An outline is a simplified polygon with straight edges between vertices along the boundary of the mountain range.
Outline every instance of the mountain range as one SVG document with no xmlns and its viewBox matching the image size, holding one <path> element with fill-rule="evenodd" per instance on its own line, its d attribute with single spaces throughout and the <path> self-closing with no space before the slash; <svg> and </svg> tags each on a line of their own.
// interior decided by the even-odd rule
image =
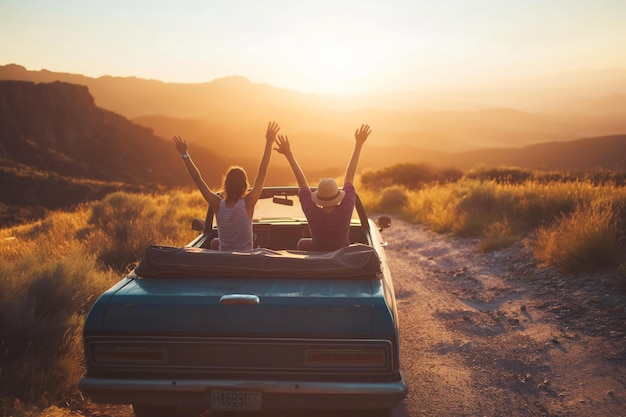
<svg viewBox="0 0 626 417">
<path fill-rule="evenodd" d="M 128 77 L 103 76 L 98 78 L 47 71 L 30 71 L 20 65 L 0 65 L 0 79 L 39 82 L 60 81 L 87 86 L 97 106 L 110 110 L 142 125 L 152 128 L 157 135 L 168 138 L 175 134 L 183 134 L 191 143 L 203 145 L 223 157 L 257 158 L 256 149 L 247 145 L 255 138 L 261 138 L 268 121 L 275 120 L 282 126 L 281 133 L 288 135 L 301 162 L 307 169 L 342 169 L 351 150 L 354 130 L 363 123 L 368 123 L 374 132 L 363 154 L 363 166 L 377 168 L 397 162 L 429 161 L 434 164 L 446 164 L 448 159 L 430 151 L 453 153 L 490 148 L 514 148 L 544 142 L 574 140 L 584 138 L 626 133 L 626 70 L 572 72 L 542 79 L 523 80 L 506 86 L 471 86 L 461 91 L 410 91 L 393 94 L 352 98 L 310 95 L 254 83 L 242 77 L 230 77 L 197 84 L 179 84 Z"/>
<path fill-rule="evenodd" d="M 228 165 L 241 165 L 251 174 L 256 170 L 268 121 L 277 120 L 281 126 L 281 132 L 289 136 L 292 148 L 311 181 L 327 176 L 341 175 L 351 151 L 354 131 L 362 122 L 370 124 L 374 132 L 363 150 L 360 169 L 376 169 L 399 163 L 424 163 L 467 170 L 476 165 L 504 165 L 535 169 L 554 170 L 626 169 L 626 81 L 626 71 L 613 71 L 610 82 L 586 82 L 578 91 L 565 82 L 559 83 L 560 91 L 570 91 L 571 95 L 552 96 L 552 111 L 540 110 L 541 99 L 530 105 L 528 90 L 524 99 L 510 92 L 511 103 L 501 101 L 486 105 L 480 103 L 498 98 L 496 93 L 467 92 L 463 101 L 450 93 L 431 93 L 429 97 L 404 94 L 354 99 L 308 95 L 251 82 L 241 77 L 231 77 L 200 84 L 171 84 L 158 81 L 106 76 L 98 78 L 46 71 L 30 71 L 19 65 L 0 66 L 0 211 L 8 223 L 27 206 L 35 210 L 41 207 L 56 208 L 99 197 L 114 189 L 151 190 L 190 185 L 190 181 L 170 140 L 171 135 L 180 134 L 187 138 L 193 157 L 210 185 L 217 186 Z M 273 185 L 293 181 L 283 156 L 274 154 L 267 183 Z M 588 95 L 592 84 L 598 93 L 594 96 Z M 515 101 L 527 106 L 506 107 Z"/>
</svg>

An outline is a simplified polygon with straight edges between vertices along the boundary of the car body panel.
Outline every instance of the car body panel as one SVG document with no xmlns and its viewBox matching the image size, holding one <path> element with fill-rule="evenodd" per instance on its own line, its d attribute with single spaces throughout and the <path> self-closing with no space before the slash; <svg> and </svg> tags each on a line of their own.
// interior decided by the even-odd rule
<svg viewBox="0 0 626 417">
<path fill-rule="evenodd" d="M 317 336 L 342 335 L 346 337 L 371 337 L 374 332 L 372 318 L 374 311 L 372 291 L 372 283 L 368 280 L 333 281 L 323 280 L 309 281 L 233 278 L 208 280 L 186 279 L 133 280 L 108 298 L 106 313 L 102 318 L 100 328 L 93 331 L 116 331 L 134 334 L 202 334 L 209 333 L 216 336 L 221 336 L 273 334 L 279 337 L 289 336 L 300 337 L 312 334 Z M 260 299 L 259 304 L 220 304 L 220 298 L 230 294 L 254 294 Z M 375 296 L 380 297 L 382 289 L 379 282 L 374 284 Z M 306 328 L 302 328 L 302 322 L 309 324 Z M 91 333 L 91 328 L 85 328 L 86 332 Z"/>
</svg>

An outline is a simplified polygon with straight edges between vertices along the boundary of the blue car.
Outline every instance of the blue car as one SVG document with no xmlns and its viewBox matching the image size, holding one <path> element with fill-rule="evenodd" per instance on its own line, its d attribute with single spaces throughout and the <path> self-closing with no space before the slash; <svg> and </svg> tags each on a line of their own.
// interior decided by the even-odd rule
<svg viewBox="0 0 626 417">
<path fill-rule="evenodd" d="M 390 218 L 383 216 L 376 223 L 368 217 L 358 196 L 351 225 L 351 246 L 332 252 L 310 252 L 310 232 L 297 198 L 296 187 L 266 187 L 257 205 L 253 222 L 255 250 L 243 252 L 221 252 L 213 212 L 209 209 L 204 219 L 193 219 L 192 226 L 199 235 L 185 247 L 151 246 L 134 270 L 98 298 L 86 318 L 83 331 L 86 371 L 79 383 L 80 390 L 95 402 L 131 404 L 137 417 L 172 416 L 209 409 L 217 411 L 311 410 L 357 410 L 369 415 L 386 415 L 406 397 L 408 388 L 400 369 L 398 314 L 392 279 L 385 255 L 381 231 L 390 225 Z"/>
</svg>

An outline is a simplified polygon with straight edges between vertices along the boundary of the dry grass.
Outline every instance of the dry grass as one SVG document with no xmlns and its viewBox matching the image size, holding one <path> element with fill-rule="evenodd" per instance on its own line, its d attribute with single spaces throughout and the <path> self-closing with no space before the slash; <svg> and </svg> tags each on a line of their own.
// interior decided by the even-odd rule
<svg viewBox="0 0 626 417">
<path fill-rule="evenodd" d="M 424 224 L 441 233 L 449 233 L 456 236 L 471 236 L 484 238 L 477 250 L 484 251 L 494 250 L 510 245 L 522 237 L 533 235 L 533 244 L 539 257 L 552 264 L 577 268 L 584 268 L 596 265 L 613 265 L 620 256 L 625 256 L 623 251 L 626 196 L 626 187 L 583 180 L 553 181 L 529 179 L 514 183 L 492 180 L 481 180 L 466 178 L 454 183 L 434 184 L 415 190 L 408 190 L 395 186 L 378 193 L 366 191 L 362 199 L 369 209 L 378 212 L 398 213 L 408 221 Z M 579 246 L 575 256 L 560 248 L 566 246 L 560 239 L 567 240 L 567 244 Z M 573 256 L 587 259 L 574 265 L 568 258 Z"/>
<path fill-rule="evenodd" d="M 7 415 L 17 402 L 47 406 L 75 393 L 77 381 L 83 370 L 81 330 L 84 318 L 88 310 L 99 295 L 119 280 L 123 271 L 140 259 L 149 244 L 169 244 L 183 246 L 195 236 L 189 225 L 193 217 L 204 217 L 207 204 L 195 193 L 176 192 L 169 195 L 154 196 L 119 192 L 111 194 L 100 202 L 82 206 L 73 212 L 55 212 L 35 223 L 0 230 L 0 306 L 0 415 Z"/>
<path fill-rule="evenodd" d="M 577 271 L 599 266 L 617 266 L 623 259 L 623 253 L 621 245 L 624 239 L 623 228 L 624 219 L 619 217 L 623 209 L 623 203 L 617 205 L 612 199 L 598 199 L 582 203 L 571 213 L 562 215 L 551 224 L 538 230 L 533 244 L 536 257 L 550 264 L 555 265 L 567 271 Z"/>
</svg>

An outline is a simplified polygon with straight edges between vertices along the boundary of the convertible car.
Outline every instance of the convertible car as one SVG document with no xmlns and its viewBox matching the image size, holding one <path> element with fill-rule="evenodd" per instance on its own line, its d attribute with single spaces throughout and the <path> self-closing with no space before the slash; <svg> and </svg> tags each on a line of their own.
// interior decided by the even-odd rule
<svg viewBox="0 0 626 417">
<path fill-rule="evenodd" d="M 350 228 L 351 246 L 332 252 L 310 252 L 310 231 L 299 204 L 295 187 L 265 188 L 257 206 L 253 223 L 255 249 L 244 252 L 221 252 L 213 212 L 209 209 L 204 219 L 193 219 L 192 226 L 199 235 L 185 247 L 150 246 L 135 269 L 98 298 L 86 318 L 83 331 L 86 371 L 79 382 L 80 390 L 95 402 L 131 404 L 137 417 L 171 416 L 208 409 L 213 411 L 316 410 L 354 410 L 365 415 L 388 415 L 405 397 L 408 389 L 400 369 L 398 316 L 392 279 L 385 255 L 381 231 L 390 225 L 390 219 L 384 215 L 376 223 L 368 217 L 358 196 Z"/>
</svg>

